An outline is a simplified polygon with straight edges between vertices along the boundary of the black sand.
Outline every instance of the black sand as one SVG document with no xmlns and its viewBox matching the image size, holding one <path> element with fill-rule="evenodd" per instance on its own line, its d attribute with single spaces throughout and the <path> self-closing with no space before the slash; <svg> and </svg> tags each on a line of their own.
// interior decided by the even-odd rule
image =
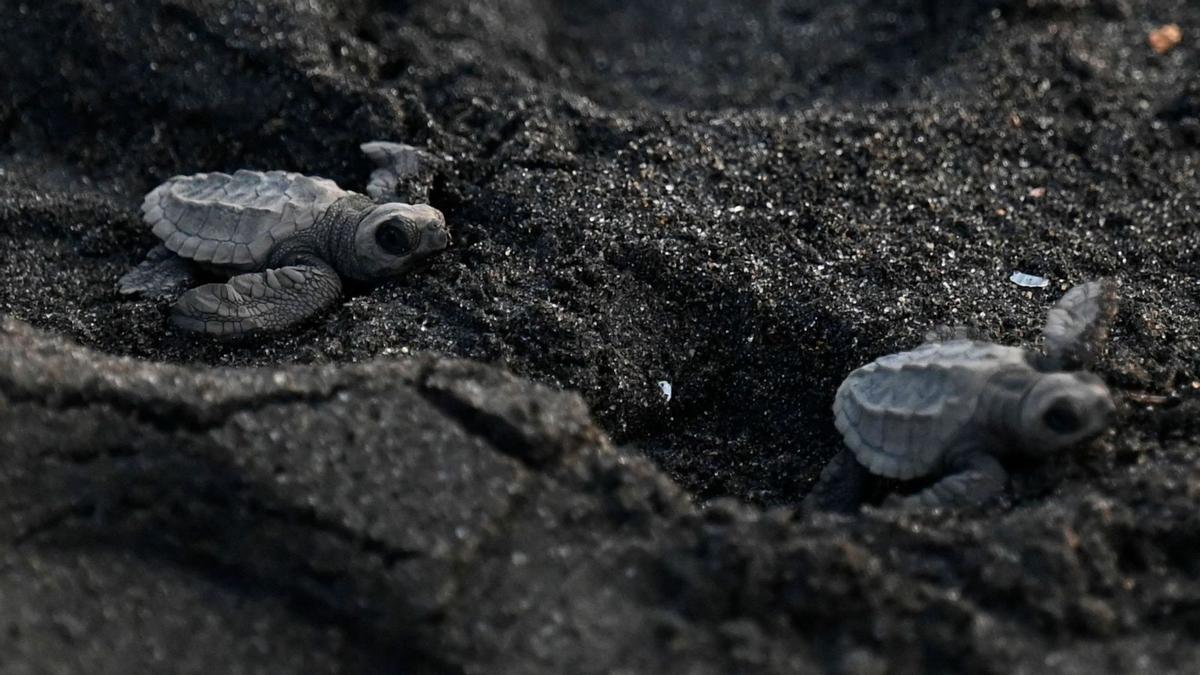
<svg viewBox="0 0 1200 675">
<path fill-rule="evenodd" d="M 544 0 L 0 1 L 0 312 L 31 325 L 6 323 L 0 348 L 0 671 L 59 672 L 1195 672 L 1200 666 L 1200 197 L 1199 8 L 1182 0 L 875 1 L 681 0 L 672 3 Z M 1004 502 L 964 513 L 802 518 L 793 509 L 839 444 L 828 409 L 839 378 L 876 355 L 910 347 L 934 324 L 972 324 L 1007 344 L 1033 341 L 1047 306 L 1070 284 L 1103 275 L 1118 279 L 1125 300 L 1099 371 L 1121 398 L 1116 430 L 1090 448 L 1018 471 Z M 136 214 L 143 193 L 171 174 L 249 168 L 300 170 L 361 189 L 371 168 L 356 146 L 377 137 L 423 145 L 447 159 L 430 197 L 450 222 L 456 245 L 415 276 L 352 292 L 340 308 L 289 336 L 230 345 L 197 341 L 166 330 L 166 303 L 118 297 L 113 284 L 154 242 Z M 1150 30 L 1178 22 L 1185 41 L 1163 56 L 1146 44 Z M 1051 278 L 1050 289 L 1026 290 L 1007 280 L 1014 269 Z"/>
</svg>

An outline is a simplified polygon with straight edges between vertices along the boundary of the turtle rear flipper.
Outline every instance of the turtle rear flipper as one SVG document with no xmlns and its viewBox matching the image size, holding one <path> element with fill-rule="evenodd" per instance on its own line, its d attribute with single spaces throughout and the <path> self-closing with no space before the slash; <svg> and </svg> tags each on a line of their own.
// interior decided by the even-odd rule
<svg viewBox="0 0 1200 675">
<path fill-rule="evenodd" d="M 961 507 L 984 503 L 1002 492 L 1009 476 L 996 458 L 982 451 L 966 452 L 948 467 L 951 472 L 932 485 L 911 495 L 901 497 L 895 494 L 883 502 L 886 508 L 912 509 L 917 508 Z"/>
<path fill-rule="evenodd" d="M 1117 309 L 1118 301 L 1115 283 L 1105 278 L 1078 285 L 1069 290 L 1049 311 L 1043 331 L 1045 355 L 1060 367 L 1085 367 L 1091 364 L 1102 347 Z"/>
<path fill-rule="evenodd" d="M 341 295 L 341 281 L 334 269 L 318 260 L 308 264 L 288 266 L 257 273 L 248 273 L 235 276 L 226 283 L 210 283 L 193 289 L 182 295 L 173 307 L 172 318 L 176 325 L 185 330 L 225 338 L 260 332 L 278 331 L 302 322 L 333 305 Z"/>
<path fill-rule="evenodd" d="M 859 463 L 851 450 L 844 449 L 830 461 L 823 470 L 817 482 L 803 501 L 802 510 L 807 513 L 818 511 L 828 511 L 840 513 L 851 513 L 857 510 L 864 500 L 865 483 L 868 478 L 868 471 Z"/>
<path fill-rule="evenodd" d="M 429 170 L 435 163 L 434 158 L 424 151 L 409 145 L 383 141 L 374 141 L 361 144 L 360 148 L 378 167 L 371 174 L 366 190 L 369 196 L 378 203 L 398 201 L 412 203 L 423 203 L 428 202 Z"/>
<path fill-rule="evenodd" d="M 149 296 L 171 295 L 196 283 L 196 265 L 172 252 L 160 243 L 148 253 L 144 261 L 120 278 L 117 285 L 118 291 L 124 295 L 138 294 Z"/>
</svg>

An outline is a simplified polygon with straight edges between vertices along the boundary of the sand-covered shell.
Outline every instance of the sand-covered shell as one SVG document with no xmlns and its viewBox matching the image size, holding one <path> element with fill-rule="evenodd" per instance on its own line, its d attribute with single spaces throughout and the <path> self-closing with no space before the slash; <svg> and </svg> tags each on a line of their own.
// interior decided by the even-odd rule
<svg viewBox="0 0 1200 675">
<path fill-rule="evenodd" d="M 874 474 L 892 478 L 907 479 L 931 473 L 970 424 L 982 391 L 996 370 L 1009 366 L 1028 367 L 1027 354 L 1023 349 L 969 340 L 954 340 L 923 345 L 915 350 L 885 356 L 852 372 L 839 387 L 834 403 L 835 423 L 855 457 Z"/>
<path fill-rule="evenodd" d="M 240 170 L 232 175 L 216 172 L 173 177 L 148 193 L 142 205 L 143 217 L 167 248 L 178 255 L 198 262 L 238 269 L 251 269 L 263 266 L 276 245 L 303 230 L 312 227 L 331 204 L 349 194 L 330 180 L 281 171 L 256 171 Z"/>
</svg>

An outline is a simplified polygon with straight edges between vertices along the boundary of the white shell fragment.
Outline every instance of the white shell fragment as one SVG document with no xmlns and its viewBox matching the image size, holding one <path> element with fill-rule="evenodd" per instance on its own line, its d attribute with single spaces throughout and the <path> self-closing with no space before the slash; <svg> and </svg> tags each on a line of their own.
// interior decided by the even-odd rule
<svg viewBox="0 0 1200 675">
<path fill-rule="evenodd" d="M 1010 277 L 1011 281 L 1019 286 L 1030 288 L 1046 288 L 1049 284 L 1049 280 L 1046 278 L 1017 271 L 1014 271 Z"/>
<path fill-rule="evenodd" d="M 658 381 L 657 384 L 661 392 L 664 397 L 666 402 L 670 402 L 672 395 L 672 386 L 670 382 L 666 381 Z"/>
</svg>

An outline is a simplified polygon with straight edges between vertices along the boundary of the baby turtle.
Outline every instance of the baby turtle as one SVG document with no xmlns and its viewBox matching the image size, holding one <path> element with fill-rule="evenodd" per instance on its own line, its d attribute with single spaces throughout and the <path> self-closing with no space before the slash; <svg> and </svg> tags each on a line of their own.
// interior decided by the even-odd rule
<svg viewBox="0 0 1200 675">
<path fill-rule="evenodd" d="M 885 356 L 852 372 L 838 388 L 833 408 L 837 427 L 848 447 L 828 464 L 805 503 L 805 507 L 849 512 L 861 504 L 868 474 L 899 480 L 936 479 L 930 486 L 906 497 L 892 496 L 884 504 L 906 507 L 960 506 L 984 501 L 1003 490 L 1008 477 L 999 460 L 1015 452 L 1045 456 L 1094 437 L 1107 429 L 1114 406 L 1109 390 L 1099 376 L 1080 370 L 1090 364 L 1117 307 L 1114 284 L 1103 279 L 1075 286 L 1050 311 L 1043 329 L 1044 353 L 959 337 L 927 343 L 911 351 Z"/>
<path fill-rule="evenodd" d="M 163 242 L 150 251 L 144 262 L 121 278 L 117 287 L 122 294 L 166 295 L 197 283 L 196 273 L 201 270 L 233 277 L 225 283 L 208 283 L 184 292 L 173 305 L 172 320 L 181 329 L 221 337 L 287 329 L 332 306 L 341 296 L 343 278 L 367 281 L 403 274 L 425 258 L 447 247 L 450 238 L 442 212 L 428 205 L 402 203 L 394 192 L 397 181 L 411 178 L 429 164 L 428 155 L 408 145 L 374 141 L 360 147 L 378 165 L 366 190 L 370 197 L 341 189 L 331 180 L 281 171 L 196 174 L 171 178 L 147 194 L 142 205 L 143 219 Z"/>
</svg>

